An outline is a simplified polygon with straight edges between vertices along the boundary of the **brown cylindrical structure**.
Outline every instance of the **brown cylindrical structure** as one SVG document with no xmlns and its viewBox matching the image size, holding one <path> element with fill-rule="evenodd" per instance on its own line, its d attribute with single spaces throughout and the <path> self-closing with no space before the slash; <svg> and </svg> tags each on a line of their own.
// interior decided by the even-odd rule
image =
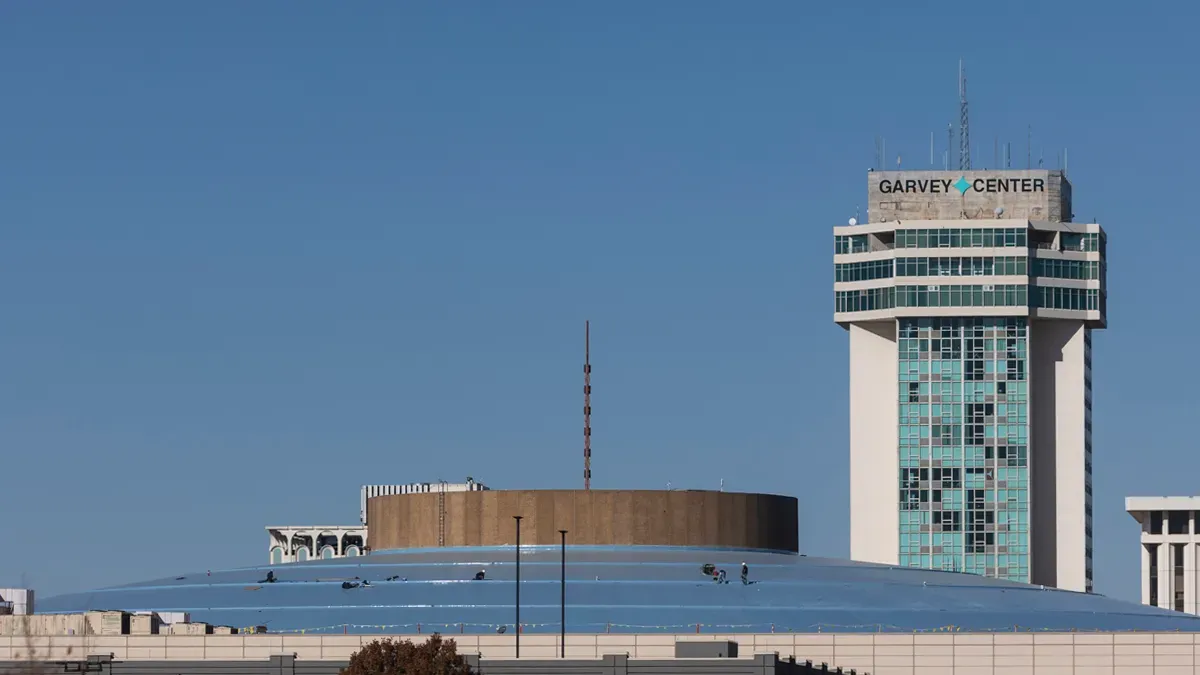
<svg viewBox="0 0 1200 675">
<path fill-rule="evenodd" d="M 559 530 L 570 530 L 572 545 L 642 545 L 751 548 L 798 552 L 798 504 L 796 498 L 777 495 L 715 491 L 567 490 L 487 490 L 483 491 L 387 495 L 368 499 L 369 544 L 373 551 L 413 548 L 514 545 L 513 515 L 523 516 L 521 545 L 559 545 Z"/>
</svg>

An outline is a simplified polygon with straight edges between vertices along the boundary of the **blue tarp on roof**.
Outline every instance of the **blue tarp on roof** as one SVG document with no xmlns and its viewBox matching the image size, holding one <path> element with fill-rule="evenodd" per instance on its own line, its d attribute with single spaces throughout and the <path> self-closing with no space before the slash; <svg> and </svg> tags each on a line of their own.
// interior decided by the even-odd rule
<svg viewBox="0 0 1200 675">
<path fill-rule="evenodd" d="M 1200 631 L 1200 617 L 1079 593 L 1054 590 L 964 574 L 877 565 L 772 552 L 660 547 L 567 547 L 566 628 L 571 633 L 696 632 L 747 633 L 788 632 L 1039 631 Z M 103 609 L 191 612 L 192 620 L 239 627 L 266 625 L 271 632 L 350 633 L 491 633 L 514 626 L 515 548 L 451 548 L 377 552 L 368 556 L 200 573 L 39 600 L 38 613 L 61 613 Z M 521 622 L 525 633 L 560 631 L 560 550 L 556 547 L 521 547 Z M 726 571 L 729 584 L 717 584 L 701 572 L 706 562 Z M 750 584 L 740 582 L 741 562 L 748 563 Z M 268 571 L 274 572 L 276 583 L 264 583 Z M 487 570 L 484 581 L 472 580 L 480 570 Z"/>
</svg>

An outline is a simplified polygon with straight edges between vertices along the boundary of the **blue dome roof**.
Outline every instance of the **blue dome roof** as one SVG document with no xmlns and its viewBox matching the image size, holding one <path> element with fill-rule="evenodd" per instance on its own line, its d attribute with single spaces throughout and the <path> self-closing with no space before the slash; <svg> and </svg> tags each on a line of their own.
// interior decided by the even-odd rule
<svg viewBox="0 0 1200 675">
<path fill-rule="evenodd" d="M 965 631 L 1082 630 L 1199 631 L 1200 617 L 1085 594 L 1061 591 L 968 575 L 800 556 L 775 552 L 657 547 L 569 547 L 567 551 L 566 620 L 568 633 L 695 632 L 697 623 L 705 633 L 929 631 L 953 627 Z M 237 627 L 264 625 L 272 632 L 387 633 L 492 633 L 514 621 L 514 547 L 498 548 L 450 548 L 379 552 L 368 556 L 201 573 L 40 600 L 38 612 L 63 613 L 97 609 L 187 611 L 194 620 Z M 525 632 L 559 632 L 560 554 L 558 547 L 521 547 L 521 619 Z M 729 584 L 719 584 L 701 573 L 706 562 L 726 571 Z M 749 585 L 739 580 L 742 561 L 749 565 Z M 484 581 L 472 580 L 479 570 L 487 570 Z M 264 583 L 268 571 L 274 572 L 276 583 Z"/>
</svg>

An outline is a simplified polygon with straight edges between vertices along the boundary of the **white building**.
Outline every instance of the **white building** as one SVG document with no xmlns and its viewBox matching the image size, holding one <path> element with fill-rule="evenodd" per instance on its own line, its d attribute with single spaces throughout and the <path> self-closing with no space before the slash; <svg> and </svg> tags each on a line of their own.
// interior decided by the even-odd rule
<svg viewBox="0 0 1200 675">
<path fill-rule="evenodd" d="M 1143 604 L 1194 614 L 1200 614 L 1200 602 L 1197 595 L 1197 548 L 1200 525 L 1197 521 L 1197 513 L 1200 509 L 1200 497 L 1127 497 L 1126 510 L 1141 526 L 1141 596 Z"/>
<path fill-rule="evenodd" d="M 367 499 L 377 496 L 401 494 L 462 492 L 490 489 L 469 477 L 465 483 L 453 484 L 444 482 L 362 486 L 360 492 L 360 525 L 326 526 L 267 526 L 270 565 L 304 561 L 315 558 L 325 559 L 357 556 L 369 552 L 367 520 Z"/>
<path fill-rule="evenodd" d="M 21 616 L 35 613 L 35 591 L 31 589 L 17 588 L 0 588 L 0 615 L 12 615 Z"/>
<path fill-rule="evenodd" d="M 1071 186 L 1061 171 L 889 171 L 868 173 L 869 222 L 835 227 L 835 321 L 849 331 L 850 351 L 851 555 L 855 560 L 967 572 L 1081 591 L 1092 590 L 1091 403 L 1091 330 L 1105 327 L 1105 234 L 1099 225 L 1071 223 Z"/>
</svg>

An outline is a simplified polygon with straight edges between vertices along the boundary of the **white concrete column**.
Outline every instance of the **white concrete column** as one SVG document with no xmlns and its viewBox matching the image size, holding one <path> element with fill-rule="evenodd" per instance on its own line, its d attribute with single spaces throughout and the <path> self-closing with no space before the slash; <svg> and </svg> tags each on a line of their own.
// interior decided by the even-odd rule
<svg viewBox="0 0 1200 675">
<path fill-rule="evenodd" d="M 1196 547 L 1194 541 L 1190 541 L 1184 548 L 1184 570 L 1183 574 L 1184 584 L 1184 611 L 1188 613 L 1196 613 L 1196 581 L 1195 577 L 1196 561 Z M 1189 540 L 1193 538 L 1189 536 Z"/>
<path fill-rule="evenodd" d="M 1141 603 L 1145 605 L 1150 605 L 1150 579 L 1151 555 L 1144 542 L 1141 546 Z"/>
<path fill-rule="evenodd" d="M 1158 602 L 1157 606 L 1161 608 L 1166 608 L 1170 609 L 1172 606 L 1170 601 L 1173 576 L 1171 565 L 1171 557 L 1170 544 L 1165 542 L 1158 546 L 1157 558 L 1158 570 L 1158 582 L 1157 586 Z"/>
</svg>

